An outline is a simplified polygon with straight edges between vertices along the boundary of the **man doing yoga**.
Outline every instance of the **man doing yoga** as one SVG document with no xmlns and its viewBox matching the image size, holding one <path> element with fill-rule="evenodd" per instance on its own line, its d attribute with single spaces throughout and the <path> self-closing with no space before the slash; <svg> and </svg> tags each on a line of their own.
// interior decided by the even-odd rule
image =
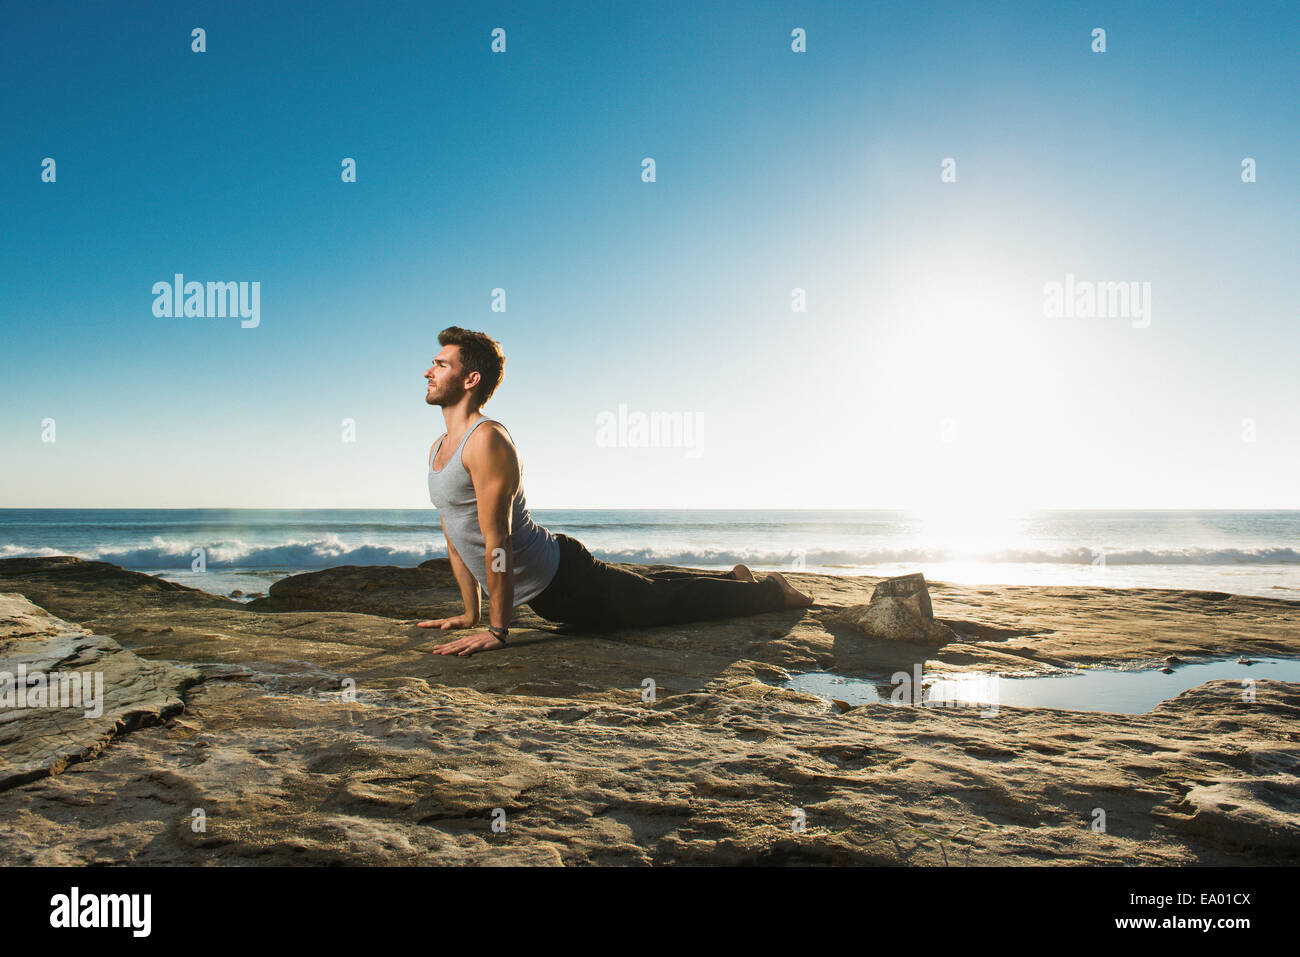
<svg viewBox="0 0 1300 957">
<path fill-rule="evenodd" d="M 498 343 L 483 333 L 452 327 L 439 333 L 441 349 L 426 373 L 428 404 L 442 407 L 447 432 L 430 448 L 428 476 L 429 497 L 439 513 L 451 564 L 466 610 L 451 618 L 419 621 L 419 628 L 474 628 L 480 621 L 480 584 L 489 594 L 489 627 L 438 646 L 435 653 L 467 655 L 504 646 L 514 608 L 524 603 L 546 620 L 585 626 L 623 627 L 671 624 L 746 615 L 811 605 L 813 600 L 794 589 L 779 573 L 769 573 L 760 583 L 744 565 L 737 565 L 726 577 L 668 570 L 645 576 L 596 560 L 578 540 L 546 530 L 531 519 L 526 504 L 516 450 L 505 427 L 480 412 L 502 380 L 505 360 Z"/>
</svg>

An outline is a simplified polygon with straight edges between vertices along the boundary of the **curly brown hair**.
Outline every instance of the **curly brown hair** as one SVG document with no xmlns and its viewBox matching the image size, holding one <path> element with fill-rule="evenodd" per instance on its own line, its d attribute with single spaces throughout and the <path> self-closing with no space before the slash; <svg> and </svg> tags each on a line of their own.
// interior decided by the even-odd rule
<svg viewBox="0 0 1300 957">
<path fill-rule="evenodd" d="M 464 373 L 478 372 L 481 378 L 474 391 L 480 407 L 489 400 L 503 379 L 505 359 L 499 343 L 484 333 L 453 326 L 439 332 L 438 341 L 441 346 L 454 345 L 458 347 L 460 362 Z"/>
</svg>

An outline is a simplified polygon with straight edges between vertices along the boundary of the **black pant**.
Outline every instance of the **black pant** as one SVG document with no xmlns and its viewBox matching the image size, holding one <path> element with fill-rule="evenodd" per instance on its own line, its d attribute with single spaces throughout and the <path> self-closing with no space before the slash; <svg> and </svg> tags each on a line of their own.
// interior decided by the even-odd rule
<svg viewBox="0 0 1300 957">
<path fill-rule="evenodd" d="M 648 576 L 610 565 L 593 557 L 581 542 L 562 534 L 555 534 L 560 547 L 560 562 L 555 576 L 547 588 L 526 604 L 546 620 L 588 626 L 629 627 L 672 624 L 752 615 L 786 608 L 784 595 L 776 581 L 769 577 L 760 582 L 747 582 L 725 577 L 668 570 Z"/>
</svg>

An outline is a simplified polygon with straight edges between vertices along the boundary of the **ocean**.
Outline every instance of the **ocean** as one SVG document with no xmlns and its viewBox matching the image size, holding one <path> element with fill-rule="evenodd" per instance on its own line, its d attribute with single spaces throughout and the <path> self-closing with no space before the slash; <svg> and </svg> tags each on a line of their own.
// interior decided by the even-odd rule
<svg viewBox="0 0 1300 957">
<path fill-rule="evenodd" d="M 1186 588 L 1300 600 L 1300 511 L 1040 511 L 1017 515 L 928 515 L 898 511 L 732 510 L 538 510 L 531 514 L 540 524 L 578 539 L 605 561 L 659 563 L 718 569 L 743 561 L 756 570 L 802 570 L 843 575 L 891 575 L 922 571 L 929 580 L 995 584 Z M 412 565 L 447 554 L 435 509 L 305 510 L 247 509 L 0 509 L 0 557 L 67 555 L 106 561 L 218 594 L 266 592 L 272 582 L 295 573 L 343 564 Z"/>
</svg>

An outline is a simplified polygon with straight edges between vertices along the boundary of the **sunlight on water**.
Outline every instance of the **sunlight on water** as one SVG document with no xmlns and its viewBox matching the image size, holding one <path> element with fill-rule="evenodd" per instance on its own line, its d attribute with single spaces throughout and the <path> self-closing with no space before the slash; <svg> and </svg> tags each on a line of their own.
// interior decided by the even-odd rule
<svg viewBox="0 0 1300 957">
<path fill-rule="evenodd" d="M 952 506 L 920 512 L 917 516 L 918 524 L 914 534 L 918 547 L 958 557 L 985 554 L 992 551 L 1009 552 L 1030 550 L 1035 544 L 1025 532 L 1027 514 L 1008 505 L 993 507 L 972 501 L 965 507 Z"/>
<path fill-rule="evenodd" d="M 1136 714 L 1148 713 L 1160 703 L 1211 680 L 1229 680 L 1239 683 L 1224 691 L 1240 700 L 1250 679 L 1300 682 L 1300 658 L 1265 658 L 1246 665 L 1235 657 L 1203 662 L 1177 664 L 1167 673 L 1155 668 L 1107 669 L 1081 669 L 1069 673 L 1027 677 L 966 674 L 962 675 L 926 674 L 923 678 L 925 706 L 930 707 L 952 706 L 987 709 L 987 705 Z M 827 672 L 810 672 L 793 676 L 782 686 L 854 705 L 878 703 L 908 704 L 909 680 L 894 676 L 855 678 Z"/>
</svg>

